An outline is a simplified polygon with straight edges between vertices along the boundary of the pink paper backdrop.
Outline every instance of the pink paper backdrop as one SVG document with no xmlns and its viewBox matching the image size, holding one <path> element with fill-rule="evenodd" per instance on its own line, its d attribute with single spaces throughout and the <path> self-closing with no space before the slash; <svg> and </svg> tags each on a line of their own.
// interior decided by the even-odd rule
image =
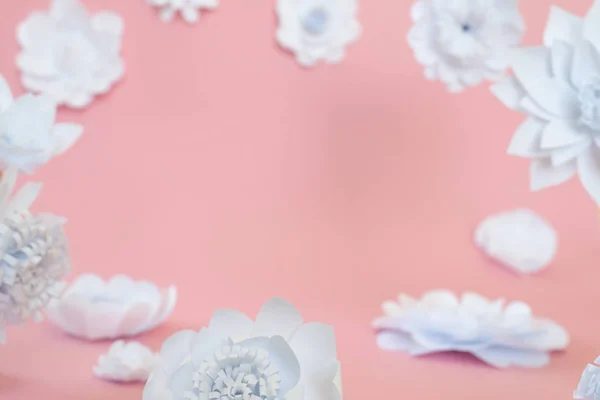
<svg viewBox="0 0 600 400">
<path fill-rule="evenodd" d="M 600 352 L 599 318 L 600 242 L 596 208 L 576 183 L 532 195 L 528 190 L 528 162 L 504 155 L 506 146 L 521 117 L 503 108 L 484 85 L 458 96 L 447 94 L 441 84 L 426 82 L 406 43 L 410 1 L 362 0 L 360 16 L 365 36 L 350 49 L 343 64 L 305 71 L 275 45 L 274 1 L 224 0 L 217 11 L 204 15 L 195 27 L 182 23 L 163 24 L 143 0 L 85 0 L 91 10 L 112 9 L 122 14 L 126 22 L 124 49 L 128 77 L 85 112 L 61 111 L 58 118 L 85 124 L 85 136 L 71 152 L 39 171 L 35 178 L 47 184 L 34 209 L 68 216 L 75 274 L 94 271 L 106 277 L 121 272 L 163 284 L 176 283 L 181 294 L 175 313 L 166 325 L 139 339 L 153 348 L 178 328 L 201 328 L 216 307 L 235 307 L 253 315 L 264 301 L 275 295 L 286 296 L 301 309 L 307 320 L 319 320 L 336 326 L 346 400 L 399 398 L 438 399 L 569 399 L 584 366 Z M 545 369 L 497 371 L 465 357 L 437 356 L 418 359 L 377 350 L 370 324 L 382 301 L 403 291 L 415 294 L 441 287 L 525 300 L 539 313 L 563 323 L 572 334 L 572 345 Z M 91 366 L 110 343 L 89 344 L 68 338 L 48 324 L 9 329 L 9 344 L 0 347 L 0 399 L 53 399 L 70 400 L 141 399 L 142 385 L 118 386 L 92 378 Z M 473 227 L 486 215 L 519 206 L 530 207 L 547 217 L 560 232 L 560 250 L 556 262 L 539 276 L 519 278 L 485 259 L 472 244 Z M 14 62 L 18 49 L 14 33 L 16 25 L 34 9 L 47 8 L 47 0 L 19 0 L 0 3 L 0 69 L 18 93 L 22 92 Z M 540 0 L 522 2 L 529 27 L 527 43 L 539 43 L 551 2 L 582 14 L 593 1 Z"/>
</svg>

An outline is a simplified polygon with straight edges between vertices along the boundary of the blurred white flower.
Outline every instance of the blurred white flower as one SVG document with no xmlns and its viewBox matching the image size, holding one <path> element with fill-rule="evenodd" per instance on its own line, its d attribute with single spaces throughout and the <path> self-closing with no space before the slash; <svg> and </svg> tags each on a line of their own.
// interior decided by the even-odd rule
<svg viewBox="0 0 600 400">
<path fill-rule="evenodd" d="M 168 22 L 172 21 L 177 13 L 179 12 L 184 20 L 191 24 L 195 23 L 199 20 L 200 14 L 201 9 L 215 10 L 218 6 L 218 0 L 146 0 L 150 5 L 161 8 L 160 17 L 164 22 Z"/>
<path fill-rule="evenodd" d="M 600 357 L 597 357 L 593 364 L 588 364 L 584 370 L 577 388 L 574 392 L 573 397 L 574 399 L 593 400 L 598 400 L 600 397 L 600 367 L 597 365 L 600 364 Z"/>
<path fill-rule="evenodd" d="M 565 329 L 551 320 L 534 317 L 528 305 L 521 302 L 512 302 L 505 306 L 503 300 L 492 301 L 473 293 L 466 293 L 459 299 L 451 292 L 444 290 L 435 290 L 427 293 L 419 300 L 400 294 L 398 302 L 390 301 L 383 304 L 385 316 L 375 320 L 372 325 L 378 332 L 377 338 L 378 344 L 382 349 L 394 351 L 405 351 L 412 355 L 422 355 L 434 353 L 455 351 L 470 353 L 481 360 L 495 367 L 504 368 L 514 365 L 524 367 L 543 367 L 550 361 L 549 352 L 563 349 L 568 345 L 569 337 Z"/>
<path fill-rule="evenodd" d="M 0 183 L 0 212 L 3 222 L 0 226 L 0 341 L 5 342 L 5 328 L 7 324 L 18 324 L 30 318 L 38 321 L 42 319 L 42 310 L 50 300 L 59 296 L 66 285 L 61 281 L 70 271 L 67 240 L 62 229 L 65 219 L 48 214 L 32 215 L 28 210 L 40 191 L 42 185 L 28 183 L 10 200 L 10 196 L 16 180 L 17 171 L 13 166 L 3 173 Z"/>
<path fill-rule="evenodd" d="M 557 234 L 551 224 L 533 211 L 525 209 L 519 209 L 491 216 L 480 223 L 475 232 L 475 242 L 487 255 L 519 273 L 527 274 L 536 272 L 546 267 L 554 258 L 557 248 Z"/>
<path fill-rule="evenodd" d="M 341 400 L 340 369 L 336 354 L 336 343 L 332 327 L 317 323 L 304 324 L 300 313 L 285 300 L 275 298 L 266 303 L 258 314 L 255 322 L 242 313 L 232 310 L 217 310 L 213 315 L 208 328 L 204 328 L 197 332 L 190 330 L 178 332 L 166 340 L 162 346 L 160 363 L 149 378 L 143 394 L 143 400 L 186 399 L 200 400 L 213 399 L 292 400 Z"/>
<path fill-rule="evenodd" d="M 552 8 L 544 36 L 544 46 L 516 49 L 510 63 L 515 74 L 492 86 L 492 92 L 508 107 L 529 116 L 517 130 L 508 149 L 509 154 L 531 158 L 530 180 L 531 190 L 537 190 L 561 184 L 577 175 L 590 196 L 600 205 L 600 34 L 600 0 L 596 0 L 586 17 L 582 19 L 556 7 Z"/>
<path fill-rule="evenodd" d="M 123 337 L 133 336 L 152 329 L 164 322 L 171 315 L 176 302 L 177 292 L 174 286 L 161 290 L 151 282 L 143 281 L 137 282 L 126 276 L 118 275 L 106 282 L 96 275 L 86 274 L 76 279 L 65 292 L 61 299 L 51 302 L 46 310 L 50 321 L 71 335 L 92 340 L 103 339 L 113 339 Z"/>
<path fill-rule="evenodd" d="M 425 67 L 425 76 L 431 80 L 441 80 L 450 92 L 459 92 L 470 86 L 478 85 L 486 79 L 495 80 L 501 78 L 508 66 L 508 50 L 519 45 L 525 30 L 525 23 L 519 11 L 517 0 L 419 0 L 412 6 L 411 17 L 414 23 L 408 35 L 408 42 L 414 52 L 417 61 Z"/>
<path fill-rule="evenodd" d="M 94 374 L 103 379 L 116 382 L 134 382 L 136 381 L 145 382 L 152 371 L 158 360 L 158 354 L 153 353 L 150 349 L 138 342 L 132 342 L 116 341 L 111 346 L 108 353 L 99 357 L 98 364 L 94 368 Z"/>
<path fill-rule="evenodd" d="M 70 123 L 55 123 L 56 111 L 56 104 L 45 95 L 37 96 L 28 94 L 14 100 L 8 85 L 0 75 L 0 164 L 17 166 L 22 172 L 31 173 L 39 166 L 48 162 L 52 157 L 62 154 L 72 146 L 79 138 L 84 130 L 82 126 Z"/>
<path fill-rule="evenodd" d="M 82 108 L 88 106 L 96 95 L 107 93 L 110 89 L 124 75 L 124 63 L 120 55 L 123 27 L 123 21 L 120 16 L 108 10 L 91 15 L 79 0 L 53 0 L 49 12 L 33 12 L 17 29 L 17 37 L 22 49 L 17 58 L 17 64 L 22 73 L 22 83 L 29 90 L 46 94 L 59 104 L 65 104 L 74 108 Z"/>
<path fill-rule="evenodd" d="M 277 12 L 279 20 L 279 27 L 277 33 L 277 40 L 281 47 L 294 53 L 300 65 L 307 67 L 315 66 L 320 60 L 332 64 L 341 62 L 345 55 L 346 46 L 357 41 L 362 33 L 361 26 L 357 19 L 358 5 L 358 0 L 277 0 Z"/>
</svg>

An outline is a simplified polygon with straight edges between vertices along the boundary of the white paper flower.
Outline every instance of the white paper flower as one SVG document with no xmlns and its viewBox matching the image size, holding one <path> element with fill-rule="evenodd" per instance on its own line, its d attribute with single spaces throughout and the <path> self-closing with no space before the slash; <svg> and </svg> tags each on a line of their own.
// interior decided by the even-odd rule
<svg viewBox="0 0 600 400">
<path fill-rule="evenodd" d="M 510 154 L 532 159 L 530 172 L 531 190 L 537 190 L 561 184 L 577 175 L 590 196 L 600 205 L 600 33 L 600 1 L 596 0 L 590 12 L 582 19 L 556 7 L 552 8 L 544 36 L 544 46 L 518 49 L 514 51 L 511 63 L 514 74 L 492 87 L 493 93 L 508 107 L 526 114 L 528 118 L 517 130 L 508 149 Z"/>
<path fill-rule="evenodd" d="M 48 214 L 32 215 L 28 210 L 40 191 L 41 184 L 28 183 L 10 200 L 10 195 L 16 181 L 17 170 L 12 167 L 4 172 L 0 185 L 0 213 L 3 221 L 0 227 L 0 341 L 5 342 L 5 325 L 10 324 L 18 324 L 27 319 L 32 318 L 36 321 L 42 320 L 42 310 L 50 300 L 60 295 L 65 286 L 62 280 L 70 271 L 67 240 L 62 229 L 65 219 Z"/>
<path fill-rule="evenodd" d="M 525 23 L 519 12 L 517 0 L 419 0 L 412 6 L 411 17 L 414 23 L 408 35 L 408 42 L 414 52 L 417 61 L 425 67 L 425 76 L 431 80 L 441 80 L 450 92 L 459 92 L 470 86 L 478 85 L 486 79 L 496 80 L 502 77 L 508 65 L 508 50 L 519 45 L 525 30 Z"/>
<path fill-rule="evenodd" d="M 315 66 L 320 60 L 332 64 L 340 63 L 345 55 L 346 46 L 357 41 L 361 34 L 361 26 L 357 20 L 358 0 L 277 0 L 277 12 L 279 20 L 279 27 L 277 33 L 277 41 L 281 47 L 294 53 L 300 65 L 307 67 Z"/>
<path fill-rule="evenodd" d="M 105 283 L 100 277 L 89 274 L 80 276 L 66 291 L 60 300 L 52 301 L 47 309 L 49 320 L 71 335 L 92 340 L 103 339 L 111 339 L 136 335 L 154 328 L 164 322 L 172 312 L 176 302 L 177 292 L 174 286 L 161 290 L 155 285 L 150 282 L 144 281 L 137 282 L 126 276 L 117 275 Z"/>
<path fill-rule="evenodd" d="M 120 56 L 123 27 L 123 20 L 116 13 L 105 11 L 90 15 L 79 0 L 53 0 L 49 12 L 34 12 L 17 28 L 17 37 L 22 49 L 17 58 L 17 64 L 22 73 L 22 83 L 29 90 L 46 94 L 60 104 L 65 104 L 74 108 L 83 108 L 90 104 L 95 95 L 107 93 L 110 89 L 124 74 L 124 63 Z"/>
<path fill-rule="evenodd" d="M 187 399 L 192 400 L 206 400 L 210 399 L 229 400 L 341 400 L 340 369 L 336 354 L 336 343 L 332 327 L 317 323 L 304 324 L 301 315 L 291 304 L 281 299 L 273 299 L 266 303 L 258 314 L 255 322 L 242 313 L 232 310 L 217 310 L 213 315 L 208 328 L 201 329 L 199 333 L 191 330 L 178 332 L 166 340 L 161 349 L 161 361 L 148 380 L 143 395 L 143 400 Z"/>
<path fill-rule="evenodd" d="M 169 22 L 172 21 L 177 13 L 179 12 L 185 21 L 191 24 L 195 23 L 199 20 L 200 14 L 201 9 L 215 10 L 218 6 L 218 0 L 146 0 L 150 5 L 161 8 L 160 18 L 165 22 Z"/>
<path fill-rule="evenodd" d="M 550 223 L 534 212 L 526 209 L 519 209 L 512 211 L 488 217 L 477 227 L 475 234 L 475 242 L 490 257 L 497 260 L 504 265 L 520 273 L 527 274 L 536 272 L 547 266 L 555 257 L 557 246 L 557 234 Z"/>
<path fill-rule="evenodd" d="M 597 357 L 593 364 L 588 364 L 584 370 L 577 388 L 574 392 L 573 397 L 574 399 L 593 400 L 598 400 L 600 397 L 600 367 L 597 365 L 600 364 L 600 357 Z"/>
<path fill-rule="evenodd" d="M 5 169 L 7 165 L 14 165 L 24 172 L 31 173 L 39 166 L 46 163 L 52 158 L 65 152 L 78 140 L 84 130 L 82 126 L 70 123 L 55 123 L 56 111 L 56 104 L 46 96 L 34 96 L 29 94 L 13 100 L 12 94 L 4 78 L 0 76 L 0 165 Z"/>
<path fill-rule="evenodd" d="M 132 342 L 116 341 L 111 345 L 108 354 L 99 356 L 98 365 L 94 367 L 94 374 L 99 377 L 106 380 L 118 382 L 134 382 L 136 381 L 145 382 L 158 361 L 158 354 L 153 353 L 150 349 L 138 342 Z"/>
<path fill-rule="evenodd" d="M 491 301 L 475 293 L 466 293 L 459 299 L 451 292 L 444 290 L 435 290 L 427 293 L 419 300 L 400 294 L 398 302 L 390 301 L 383 304 L 383 309 L 386 316 L 376 319 L 373 324 L 378 333 L 378 345 L 383 349 L 395 351 L 405 351 L 412 355 L 422 355 L 441 352 L 455 351 L 470 353 L 481 360 L 495 367 L 504 368 L 512 365 L 526 367 L 541 367 L 549 363 L 549 351 L 564 349 L 569 343 L 568 333 L 561 326 L 550 320 L 534 317 L 528 305 L 521 302 L 512 302 L 504 306 L 504 300 Z"/>
</svg>

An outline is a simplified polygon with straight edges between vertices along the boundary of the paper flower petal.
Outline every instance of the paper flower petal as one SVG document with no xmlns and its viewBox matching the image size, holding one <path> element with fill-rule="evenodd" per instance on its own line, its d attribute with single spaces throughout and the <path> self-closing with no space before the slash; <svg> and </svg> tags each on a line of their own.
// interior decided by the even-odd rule
<svg viewBox="0 0 600 400">
<path fill-rule="evenodd" d="M 597 204 L 600 204 L 600 149 L 593 149 L 582 154 L 578 159 L 577 166 L 581 182 L 588 193 Z"/>
<path fill-rule="evenodd" d="M 541 351 L 537 351 L 500 347 L 491 347 L 476 352 L 474 355 L 478 358 L 492 366 L 499 368 L 506 368 L 514 366 L 529 368 L 540 368 L 546 366 L 550 360 L 548 353 Z"/>
<path fill-rule="evenodd" d="M 553 45 L 554 41 L 559 40 L 572 44 L 577 43 L 580 39 L 582 34 L 583 24 L 582 18 L 576 16 L 556 6 L 551 6 L 550 13 L 544 34 L 544 44 L 547 48 Z"/>
<path fill-rule="evenodd" d="M 218 6 L 218 0 L 146 0 L 149 5 L 160 8 L 160 17 L 163 22 L 169 22 L 173 20 L 176 14 L 180 13 L 182 18 L 189 24 L 193 24 L 197 22 L 200 17 L 201 10 L 215 10 Z"/>
<path fill-rule="evenodd" d="M 197 334 L 187 330 L 169 338 L 161 351 L 161 361 L 149 379 L 144 390 L 143 400 L 177 399 L 186 397 L 202 398 L 209 394 L 215 398 L 225 398 L 234 393 L 241 398 L 258 398 L 262 400 L 275 400 L 284 398 L 288 400 L 341 400 L 340 369 L 335 350 L 335 341 L 330 327 L 318 324 L 302 325 L 302 318 L 296 309 L 285 300 L 276 298 L 265 304 L 258 315 L 254 330 L 250 331 L 247 317 L 240 313 L 229 310 L 218 310 L 208 328 L 202 328 Z M 242 337 L 244 331 L 248 337 Z"/>
<path fill-rule="evenodd" d="M 91 275 L 83 275 L 73 283 L 65 293 L 62 299 L 51 303 L 47 311 L 51 322 L 72 335 L 92 340 L 124 337 L 136 335 L 154 328 L 166 318 L 165 309 L 172 310 L 177 296 L 167 297 L 153 284 L 149 282 L 137 282 L 126 276 L 116 276 L 111 280 L 105 283 L 101 278 Z"/>
<path fill-rule="evenodd" d="M 600 364 L 600 357 L 594 361 L 594 364 L 588 364 L 582 374 L 579 384 L 573 394 L 573 399 L 592 400 L 596 400 L 600 394 L 600 367 L 596 364 Z"/>
<path fill-rule="evenodd" d="M 100 357 L 97 364 L 94 368 L 94 374 L 103 379 L 116 382 L 145 382 L 148 378 L 158 360 L 158 356 L 145 346 L 138 342 L 132 342 L 116 341 L 110 348 L 108 353 Z"/>
</svg>

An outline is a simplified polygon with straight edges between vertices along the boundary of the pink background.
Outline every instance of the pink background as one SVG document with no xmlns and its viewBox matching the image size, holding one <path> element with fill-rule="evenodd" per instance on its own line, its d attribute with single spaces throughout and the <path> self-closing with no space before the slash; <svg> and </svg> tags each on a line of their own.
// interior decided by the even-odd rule
<svg viewBox="0 0 600 400">
<path fill-rule="evenodd" d="M 73 150 L 39 171 L 35 178 L 47 184 L 34 209 L 67 216 L 75 274 L 92 271 L 107 277 L 118 272 L 179 287 L 180 301 L 169 323 L 139 339 L 156 349 L 169 334 L 181 328 L 201 328 L 216 307 L 237 308 L 254 315 L 264 301 L 277 294 L 289 298 L 308 319 L 330 323 L 336 327 L 346 400 L 399 398 L 438 399 L 569 399 L 585 364 L 600 354 L 599 285 L 600 236 L 595 206 L 575 181 L 556 189 L 533 194 L 528 191 L 528 162 L 505 155 L 507 143 L 522 117 L 505 109 L 483 86 L 457 96 L 447 94 L 441 84 L 427 82 L 406 43 L 410 1 L 362 0 L 360 14 L 365 33 L 341 65 L 304 70 L 275 44 L 274 0 L 224 0 L 217 11 L 203 15 L 198 25 L 160 23 L 156 11 L 141 0 L 85 0 L 91 10 L 112 9 L 123 15 L 127 24 L 123 50 L 128 76 L 107 96 L 96 100 L 91 108 L 82 112 L 60 110 L 59 120 L 84 123 L 85 135 Z M 569 351 L 554 356 L 550 366 L 540 370 L 495 370 L 463 356 L 437 356 L 415 359 L 401 353 L 387 353 L 377 349 L 369 321 L 380 313 L 380 303 L 402 291 L 417 295 L 426 290 L 445 287 L 528 301 L 538 314 L 560 321 L 573 334 Z M 9 344 L 0 347 L 0 399 L 120 400 L 141 398 L 142 385 L 113 385 L 93 378 L 91 368 L 110 343 L 91 344 L 69 339 L 49 324 L 9 329 Z M 519 278 L 484 258 L 472 244 L 473 227 L 487 215 L 519 206 L 531 207 L 549 219 L 560 232 L 560 249 L 556 262 L 539 276 Z M 19 0 L 0 3 L 0 69 L 18 93 L 22 92 L 14 62 L 18 49 L 13 30 L 34 9 L 47 8 L 47 0 Z M 593 1 L 526 0 L 527 43 L 540 43 L 545 19 L 552 2 L 582 15 Z"/>
</svg>

